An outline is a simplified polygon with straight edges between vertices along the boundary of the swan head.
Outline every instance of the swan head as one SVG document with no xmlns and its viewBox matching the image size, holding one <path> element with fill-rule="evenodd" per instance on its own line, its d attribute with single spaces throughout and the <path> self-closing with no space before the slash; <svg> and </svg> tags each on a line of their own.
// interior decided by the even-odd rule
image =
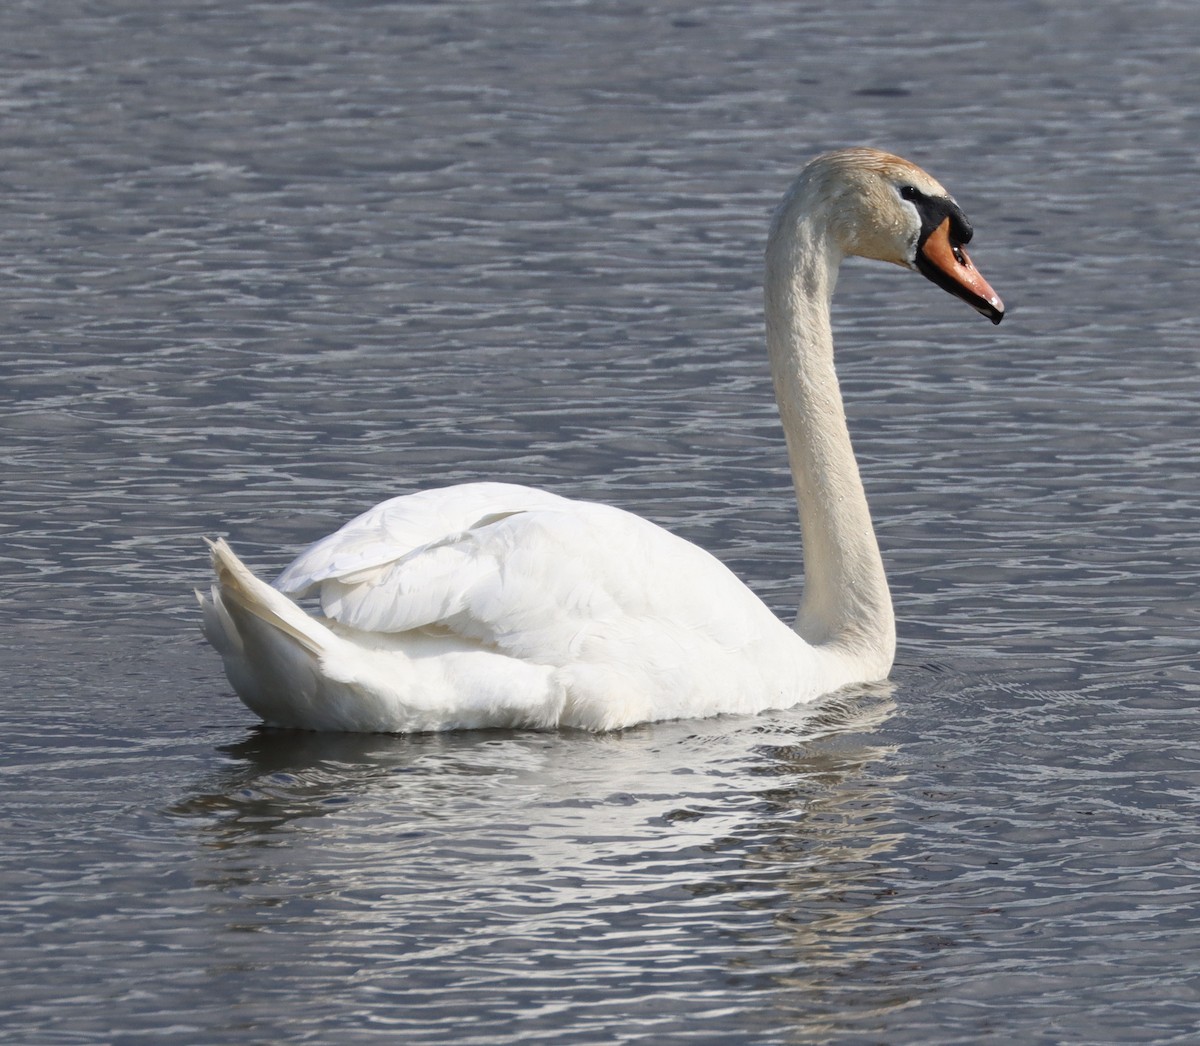
<svg viewBox="0 0 1200 1046">
<path fill-rule="evenodd" d="M 853 148 L 826 153 L 813 160 L 802 173 L 788 199 L 804 202 L 807 212 L 821 217 L 843 256 L 853 255 L 894 263 L 919 272 L 934 283 L 966 302 L 997 324 L 1004 316 L 1004 303 L 971 262 L 964 248 L 973 236 L 972 226 L 954 199 L 934 178 L 908 160 L 873 149 Z"/>
</svg>

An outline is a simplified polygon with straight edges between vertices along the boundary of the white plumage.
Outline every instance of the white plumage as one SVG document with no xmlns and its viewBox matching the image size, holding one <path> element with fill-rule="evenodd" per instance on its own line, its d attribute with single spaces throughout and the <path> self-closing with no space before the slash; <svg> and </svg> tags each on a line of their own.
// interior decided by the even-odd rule
<svg viewBox="0 0 1200 1046">
<path fill-rule="evenodd" d="M 271 725 L 323 730 L 414 731 L 491 727 L 614 729 L 645 721 L 759 711 L 804 702 L 845 685 L 886 676 L 895 646 L 891 607 L 832 372 L 827 293 L 846 245 L 836 243 L 840 218 L 869 216 L 876 249 L 882 225 L 904 219 L 890 259 L 911 266 L 922 245 L 923 216 L 897 189 L 914 182 L 932 199 L 948 199 L 935 181 L 902 160 L 856 149 L 820 158 L 806 169 L 778 213 L 768 254 L 768 341 L 798 493 L 806 547 L 806 595 L 795 630 L 784 624 L 715 557 L 653 524 L 622 510 L 509 484 L 473 483 L 399 497 L 378 505 L 303 552 L 271 586 L 251 574 L 223 540 L 212 545 L 217 584 L 202 600 L 205 633 L 224 660 L 228 678 L 245 703 Z M 293 599 L 318 597 L 324 617 L 309 615 Z M 839 208 L 828 215 L 832 187 L 841 191 Z M 858 187 L 857 205 L 846 204 L 846 187 Z M 995 314 L 1001 308 L 993 293 L 985 299 Z"/>
</svg>

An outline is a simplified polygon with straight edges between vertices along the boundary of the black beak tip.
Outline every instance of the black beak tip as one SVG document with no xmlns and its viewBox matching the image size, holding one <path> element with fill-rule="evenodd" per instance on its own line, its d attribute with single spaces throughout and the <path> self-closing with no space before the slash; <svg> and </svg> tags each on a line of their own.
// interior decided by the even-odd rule
<svg viewBox="0 0 1200 1046">
<path fill-rule="evenodd" d="M 977 299 L 971 303 L 976 310 L 991 321 L 994 325 L 998 325 L 1003 319 L 1006 313 L 1004 303 L 996 297 L 989 299 Z"/>
</svg>

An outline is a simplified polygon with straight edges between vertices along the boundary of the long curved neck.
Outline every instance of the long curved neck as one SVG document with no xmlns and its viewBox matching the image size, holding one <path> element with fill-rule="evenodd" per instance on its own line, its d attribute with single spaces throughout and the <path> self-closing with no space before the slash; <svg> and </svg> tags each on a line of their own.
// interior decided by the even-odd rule
<svg viewBox="0 0 1200 1046">
<path fill-rule="evenodd" d="M 865 494 L 851 444 L 833 358 L 830 305 L 842 253 L 820 212 L 806 209 L 801 190 L 788 198 L 775 219 L 767 251 L 765 289 L 768 351 L 798 501 L 804 550 L 805 587 L 795 629 L 808 643 L 851 658 L 873 678 L 883 678 L 891 667 L 895 648 L 895 625 L 891 600 Z"/>
</svg>

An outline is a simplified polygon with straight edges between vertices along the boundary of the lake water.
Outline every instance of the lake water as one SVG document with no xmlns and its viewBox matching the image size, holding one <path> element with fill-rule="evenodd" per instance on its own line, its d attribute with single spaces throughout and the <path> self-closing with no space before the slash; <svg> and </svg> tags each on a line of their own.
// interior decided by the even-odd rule
<svg viewBox="0 0 1200 1046">
<path fill-rule="evenodd" d="M 0 507 L 0 817 L 0 1039 L 19 1044 L 150 1043 L 1189 1043 L 1200 1034 L 1200 659 L 1198 651 L 1200 319 L 1196 311 L 1200 12 L 1192 2 L 953 2 L 408 2 L 18 1 L 0 7 L 0 417 L 4 499 Z M 895 596 L 901 641 L 892 681 L 814 710 L 651 726 L 605 736 L 517 733 L 354 737 L 263 731 L 231 692 L 200 633 L 191 588 L 208 583 L 202 535 L 223 534 L 268 576 L 310 541 L 382 497 L 456 480 L 497 477 L 618 503 L 716 551 L 786 617 L 795 612 L 800 570 L 794 509 L 762 345 L 759 269 L 769 211 L 796 170 L 818 150 L 869 143 L 909 155 L 947 183 L 978 228 L 972 256 L 1011 308 L 1000 328 L 900 269 L 854 263 L 843 273 L 835 315 L 844 393 Z"/>
</svg>

